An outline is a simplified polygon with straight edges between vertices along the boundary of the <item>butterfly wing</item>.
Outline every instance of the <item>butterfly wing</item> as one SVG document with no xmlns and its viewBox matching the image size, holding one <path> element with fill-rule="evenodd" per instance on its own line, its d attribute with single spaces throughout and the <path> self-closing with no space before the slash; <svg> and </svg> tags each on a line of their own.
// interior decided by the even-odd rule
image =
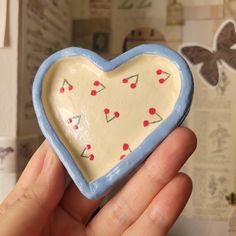
<svg viewBox="0 0 236 236">
<path fill-rule="evenodd" d="M 222 56 L 222 60 L 224 60 L 229 66 L 235 70 L 236 70 L 236 51 L 235 49 L 231 49 L 226 51 L 225 51 L 221 54 Z"/>
<path fill-rule="evenodd" d="M 216 47 L 217 51 L 224 51 L 226 49 L 230 49 L 236 42 L 236 37 L 235 26 L 233 22 L 231 21 L 230 21 L 224 25 L 216 37 L 217 37 L 216 41 L 217 41 Z"/>
<path fill-rule="evenodd" d="M 225 61 L 228 65 L 234 69 L 236 69 L 236 50 L 231 48 L 232 46 L 236 44 L 236 35 L 235 26 L 233 22 L 231 21 L 227 23 L 226 23 L 221 30 L 217 36 L 217 53 L 219 58 Z"/>
<path fill-rule="evenodd" d="M 200 74 L 210 85 L 215 86 L 217 85 L 219 78 L 219 76 L 217 64 L 214 54 L 207 49 L 200 46 L 186 46 L 188 47 L 183 47 L 181 50 L 182 54 L 193 64 L 195 65 L 201 63 L 203 63 L 199 72 Z"/>
<path fill-rule="evenodd" d="M 213 53 L 212 53 L 207 49 L 200 46 L 186 46 L 181 48 L 181 52 L 191 63 L 195 65 L 197 64 L 206 62 L 213 59 L 214 57 Z"/>
<path fill-rule="evenodd" d="M 214 59 L 203 64 L 199 72 L 206 81 L 212 86 L 216 86 L 218 83 L 219 79 L 219 75 L 217 63 Z"/>
</svg>

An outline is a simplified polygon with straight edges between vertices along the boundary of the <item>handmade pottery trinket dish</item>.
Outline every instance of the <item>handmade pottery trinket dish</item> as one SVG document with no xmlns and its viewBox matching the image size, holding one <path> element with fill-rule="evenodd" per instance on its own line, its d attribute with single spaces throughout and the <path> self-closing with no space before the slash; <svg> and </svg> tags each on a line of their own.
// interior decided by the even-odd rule
<svg viewBox="0 0 236 236">
<path fill-rule="evenodd" d="M 181 124 L 189 110 L 193 94 L 193 85 L 192 76 L 188 66 L 182 57 L 174 51 L 161 45 L 140 45 L 110 61 L 105 60 L 93 52 L 80 48 L 68 48 L 55 53 L 46 59 L 40 67 L 36 75 L 33 86 L 33 104 L 41 130 L 61 160 L 73 180 L 80 190 L 87 198 L 96 199 L 107 193 L 109 189 L 135 169 L 173 129 Z"/>
</svg>

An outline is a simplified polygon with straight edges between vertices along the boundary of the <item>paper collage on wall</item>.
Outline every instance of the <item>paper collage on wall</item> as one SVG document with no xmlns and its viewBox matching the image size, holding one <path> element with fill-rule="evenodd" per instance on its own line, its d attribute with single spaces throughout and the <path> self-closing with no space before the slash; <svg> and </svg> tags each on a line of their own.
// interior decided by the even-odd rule
<svg viewBox="0 0 236 236">
<path fill-rule="evenodd" d="M 70 30 L 71 21 L 69 7 L 69 1 L 65 0 L 53 1 L 27 0 L 22 2 L 22 10 L 25 14 L 22 14 L 22 23 L 21 28 L 23 37 L 20 46 L 21 57 L 20 64 L 20 100 L 20 121 L 19 130 L 20 134 L 28 135 L 32 133 L 33 129 L 35 133 L 39 133 L 37 125 L 35 121 L 35 115 L 32 102 L 32 94 L 31 90 L 34 77 L 39 66 L 46 57 L 55 52 L 70 45 L 70 41 L 71 29 Z"/>
</svg>

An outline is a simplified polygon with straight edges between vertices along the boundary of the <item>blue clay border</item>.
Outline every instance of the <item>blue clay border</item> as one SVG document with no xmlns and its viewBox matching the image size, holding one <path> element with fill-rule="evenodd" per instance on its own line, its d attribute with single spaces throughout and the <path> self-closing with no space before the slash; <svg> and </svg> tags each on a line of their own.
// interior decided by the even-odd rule
<svg viewBox="0 0 236 236">
<path fill-rule="evenodd" d="M 190 108 L 193 94 L 193 84 L 192 75 L 188 66 L 184 59 L 176 52 L 161 45 L 149 44 L 147 45 L 142 45 L 132 49 L 110 61 L 105 60 L 92 51 L 85 49 L 73 47 L 61 50 L 48 57 L 41 65 L 35 77 L 33 85 L 33 104 L 40 127 L 44 135 L 52 146 L 77 186 L 86 197 L 90 199 L 96 199 L 102 196 L 114 185 L 134 170 L 139 164 L 143 162 L 146 158 L 162 141 L 174 128 L 180 125 L 186 116 Z M 44 109 L 41 98 L 42 84 L 45 75 L 50 67 L 61 58 L 80 55 L 87 58 L 103 71 L 109 71 L 113 70 L 130 59 L 142 54 L 156 54 L 169 59 L 176 65 L 180 72 L 181 80 L 181 90 L 177 102 L 171 115 L 143 141 L 141 145 L 137 148 L 105 175 L 91 182 L 87 182 L 73 160 L 71 156 L 54 131 L 47 118 Z"/>
</svg>

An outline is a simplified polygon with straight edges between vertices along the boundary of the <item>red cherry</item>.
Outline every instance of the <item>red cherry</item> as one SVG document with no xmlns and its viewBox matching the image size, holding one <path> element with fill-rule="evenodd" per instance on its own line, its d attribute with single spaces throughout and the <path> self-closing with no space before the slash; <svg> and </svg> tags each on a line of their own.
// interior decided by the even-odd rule
<svg viewBox="0 0 236 236">
<path fill-rule="evenodd" d="M 143 123 L 144 128 L 145 127 L 149 126 L 149 121 L 147 120 L 146 119 Z"/>
<path fill-rule="evenodd" d="M 73 129 L 77 130 L 78 129 L 78 125 L 74 125 L 73 128 Z"/>
<path fill-rule="evenodd" d="M 69 123 L 73 122 L 72 121 L 72 118 L 68 118 L 67 121 Z"/>
<path fill-rule="evenodd" d="M 70 90 L 70 92 L 73 88 L 73 86 L 71 85 L 69 85 L 68 90 Z"/>
<path fill-rule="evenodd" d="M 159 83 L 161 83 L 161 84 L 165 82 L 165 80 L 166 79 L 163 78 L 159 79 Z"/>
<path fill-rule="evenodd" d="M 99 86 L 100 84 L 100 82 L 99 81 L 95 81 L 93 84 L 95 85 L 93 86 Z"/>
<path fill-rule="evenodd" d="M 120 157 L 120 161 L 121 160 L 125 158 L 125 155 L 121 155 Z"/>
<path fill-rule="evenodd" d="M 155 72 L 159 75 L 160 75 L 164 72 L 160 69 L 159 69 Z"/>
<path fill-rule="evenodd" d="M 91 149 L 91 145 L 89 144 L 87 144 L 86 147 L 87 150 Z"/>
<path fill-rule="evenodd" d="M 149 108 L 149 111 L 150 115 L 154 115 L 156 113 L 156 109 L 154 108 Z"/>
<path fill-rule="evenodd" d="M 128 81 L 127 77 L 126 79 L 125 77 L 122 81 L 123 83 L 127 83 Z"/>
<path fill-rule="evenodd" d="M 61 92 L 59 93 L 64 93 L 65 90 L 62 86 L 59 91 Z"/>
<path fill-rule="evenodd" d="M 119 112 L 115 112 L 114 115 L 117 119 L 120 115 Z"/>
<path fill-rule="evenodd" d="M 133 82 L 130 86 L 130 88 L 135 89 L 136 88 L 136 84 L 134 83 Z"/>
<path fill-rule="evenodd" d="M 104 111 L 105 114 L 109 114 L 110 112 L 111 111 L 107 108 L 105 108 Z"/>
<path fill-rule="evenodd" d="M 90 94 L 93 96 L 95 96 L 97 94 L 96 90 L 92 90 Z"/>
<path fill-rule="evenodd" d="M 123 150 L 125 151 L 129 149 L 129 144 L 125 143 L 124 145 L 123 143 Z"/>
<path fill-rule="evenodd" d="M 94 155 L 92 154 L 90 154 L 89 157 L 90 160 L 94 160 Z"/>
</svg>

